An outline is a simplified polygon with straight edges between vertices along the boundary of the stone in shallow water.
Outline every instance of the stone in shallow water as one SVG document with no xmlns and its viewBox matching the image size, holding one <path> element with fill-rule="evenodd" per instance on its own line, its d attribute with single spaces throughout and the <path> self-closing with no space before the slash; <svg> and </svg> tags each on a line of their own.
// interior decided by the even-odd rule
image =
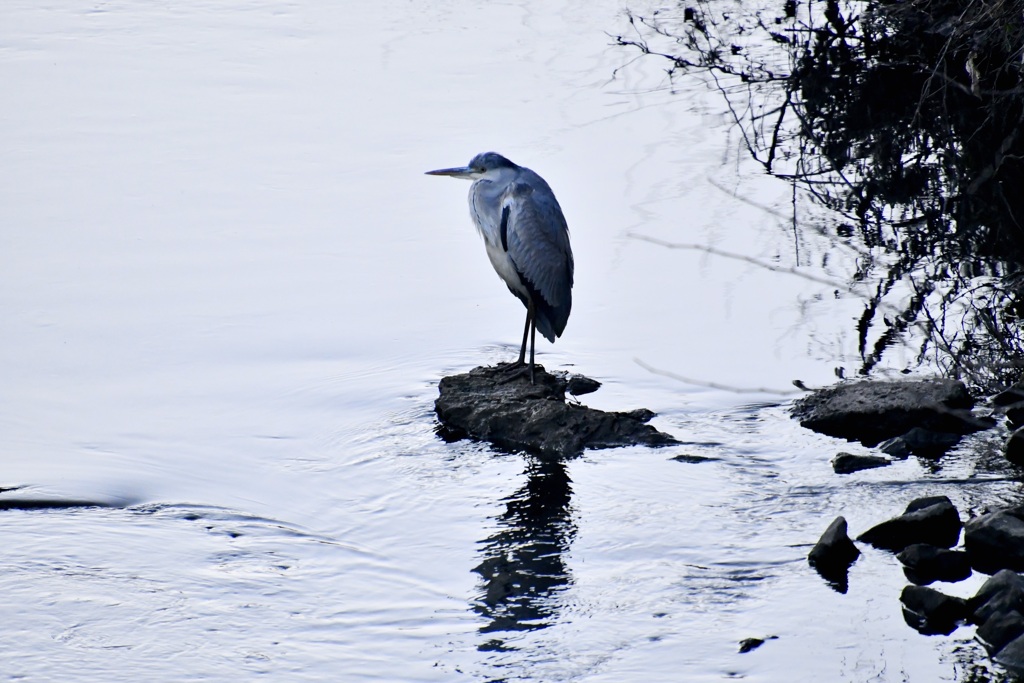
<svg viewBox="0 0 1024 683">
<path fill-rule="evenodd" d="M 435 403 L 436 414 L 450 436 L 468 437 L 489 442 L 503 449 L 526 451 L 547 458 L 559 458 L 579 455 L 587 448 L 606 448 L 634 445 L 658 446 L 677 445 L 678 440 L 644 423 L 654 415 L 650 411 L 608 412 L 565 402 L 568 381 L 563 375 L 549 373 L 540 365 L 535 366 L 535 383 L 531 383 L 526 372 L 518 372 L 509 363 L 496 366 L 475 368 L 469 372 L 443 378 L 439 385 L 439 397 Z"/>
<path fill-rule="evenodd" d="M 893 456 L 904 459 L 912 455 L 928 458 L 939 458 L 959 443 L 962 435 L 916 427 L 904 434 L 885 441 L 879 446 L 880 450 Z"/>
<path fill-rule="evenodd" d="M 972 621 L 977 624 L 982 624 L 999 614 L 1013 611 L 1024 612 L 1024 579 L 1018 574 L 1010 570 L 1001 570 L 986 581 L 969 601 Z"/>
<path fill-rule="evenodd" d="M 965 552 L 946 549 L 927 544 L 920 543 L 910 545 L 896 555 L 904 567 L 904 572 L 908 579 L 917 585 L 926 585 L 936 581 L 955 582 L 968 578 L 972 572 L 969 559 Z"/>
<path fill-rule="evenodd" d="M 829 526 L 808 555 L 808 561 L 829 584 L 840 593 L 845 593 L 848 586 L 847 572 L 849 567 L 861 553 L 847 535 L 847 523 L 844 517 L 838 516 Z"/>
<path fill-rule="evenodd" d="M 791 413 L 805 427 L 831 436 L 859 441 L 871 448 L 886 439 L 902 435 L 916 427 L 937 431 L 966 434 L 990 427 L 992 422 L 974 416 L 969 412 L 974 403 L 962 381 L 935 378 L 923 380 L 845 382 L 819 390 L 795 403 Z"/>
<path fill-rule="evenodd" d="M 977 629 L 976 634 L 990 655 L 994 655 L 999 652 L 1011 642 L 1024 635 L 1024 617 L 1016 610 L 994 614 Z"/>
<path fill-rule="evenodd" d="M 956 509 L 946 496 L 918 498 L 909 504 L 904 514 L 876 525 L 857 538 L 861 541 L 866 542 L 878 548 L 886 549 L 898 552 L 915 543 L 925 543 L 940 547 L 947 548 L 954 546 L 958 541 L 962 525 Z"/>
<path fill-rule="evenodd" d="M 862 455 L 840 452 L 836 456 L 831 463 L 834 471 L 838 474 L 848 474 L 863 470 L 889 466 L 892 462 L 888 459 L 880 456 Z"/>
<path fill-rule="evenodd" d="M 965 548 L 975 569 L 985 573 L 994 573 L 1001 569 L 1024 570 L 1024 505 L 1001 510 L 973 518 L 965 524 Z"/>
<path fill-rule="evenodd" d="M 927 587 L 911 585 L 903 589 L 900 599 L 903 609 L 904 618 L 908 625 L 925 635 L 947 635 L 957 628 L 958 624 L 968 617 L 967 603 L 962 599 L 947 595 Z"/>
</svg>

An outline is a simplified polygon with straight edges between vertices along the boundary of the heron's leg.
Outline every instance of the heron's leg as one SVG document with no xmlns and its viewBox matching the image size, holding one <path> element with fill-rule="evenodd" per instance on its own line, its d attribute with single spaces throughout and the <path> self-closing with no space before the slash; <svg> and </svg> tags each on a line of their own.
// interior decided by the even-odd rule
<svg viewBox="0 0 1024 683">
<path fill-rule="evenodd" d="M 525 355 L 528 336 L 533 316 L 532 305 L 528 305 L 523 337 L 520 354 L 516 365 L 521 366 L 525 364 Z"/>
<path fill-rule="evenodd" d="M 534 369 L 535 340 L 536 328 L 536 324 L 535 319 L 531 321 L 531 340 L 530 363 L 529 367 L 531 384 L 535 384 Z"/>
</svg>

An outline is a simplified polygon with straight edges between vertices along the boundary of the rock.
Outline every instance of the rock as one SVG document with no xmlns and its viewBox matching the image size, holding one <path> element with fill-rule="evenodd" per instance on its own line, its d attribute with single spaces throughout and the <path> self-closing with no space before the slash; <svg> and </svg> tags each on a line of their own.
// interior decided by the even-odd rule
<svg viewBox="0 0 1024 683">
<path fill-rule="evenodd" d="M 834 471 L 838 474 L 847 474 L 867 469 L 877 468 L 887 466 L 891 464 L 891 460 L 879 456 L 859 455 L 844 452 L 840 452 L 831 462 Z"/>
<path fill-rule="evenodd" d="M 595 392 L 600 388 L 601 384 L 599 381 L 577 374 L 568 377 L 567 384 L 567 389 L 568 393 L 574 396 L 580 396 Z"/>
<path fill-rule="evenodd" d="M 967 603 L 962 599 L 946 595 L 931 588 L 913 585 L 904 587 L 900 598 L 906 623 L 924 635 L 947 635 L 957 628 L 959 622 L 964 621 L 968 615 Z"/>
<path fill-rule="evenodd" d="M 1010 570 L 1001 570 L 985 582 L 974 596 L 967 601 L 971 614 L 971 620 L 977 624 L 983 624 L 998 614 L 1004 614 L 1013 611 L 1024 612 L 1024 579 L 1018 574 Z"/>
<path fill-rule="evenodd" d="M 999 393 L 992 397 L 991 402 L 993 405 L 1001 407 L 1019 403 L 1024 403 L 1024 382 L 1017 382 L 1017 383 Z"/>
<path fill-rule="evenodd" d="M 1017 404 L 1006 409 L 1005 414 L 1007 419 L 1007 423 L 1010 428 L 1015 430 L 1018 429 L 1024 425 L 1024 404 Z"/>
<path fill-rule="evenodd" d="M 840 593 L 845 593 L 848 585 L 847 572 L 850 565 L 856 560 L 861 553 L 847 535 L 847 523 L 844 517 L 838 516 L 829 526 L 809 553 L 808 558 L 810 565 Z"/>
<path fill-rule="evenodd" d="M 969 520 L 965 526 L 965 548 L 970 558 L 972 566 L 979 571 L 990 574 L 1003 569 L 1018 571 L 1024 570 L 1024 505 L 979 516 Z"/>
<path fill-rule="evenodd" d="M 958 541 L 962 524 L 955 508 L 946 496 L 918 498 L 909 504 L 904 514 L 876 525 L 861 535 L 858 540 L 868 543 L 878 548 L 886 549 L 898 552 L 915 543 L 925 543 L 945 548 L 953 547 Z"/>
<path fill-rule="evenodd" d="M 1016 429 L 1007 440 L 1004 451 L 1006 458 L 1012 463 L 1019 466 L 1024 466 L 1024 429 Z"/>
<path fill-rule="evenodd" d="M 919 427 L 915 427 L 903 435 L 884 441 L 879 447 L 883 452 L 898 458 L 905 458 L 912 454 L 928 458 L 938 458 L 960 442 L 961 434 L 935 431 Z"/>
<path fill-rule="evenodd" d="M 987 620 L 977 629 L 976 634 L 990 655 L 994 655 L 1004 648 L 1009 643 L 1024 634 L 1024 618 L 1019 611 L 1014 610 L 1009 612 L 995 614 Z"/>
<path fill-rule="evenodd" d="M 641 408 L 623 412 L 622 414 L 643 423 L 648 422 L 655 417 L 657 414 L 648 409 Z"/>
<path fill-rule="evenodd" d="M 965 435 L 991 426 L 990 422 L 975 417 L 969 412 L 974 403 L 964 384 L 958 380 L 938 379 L 900 381 L 861 381 L 840 383 L 817 391 L 795 402 L 792 414 L 803 426 L 818 432 L 841 438 L 859 441 L 871 448 L 886 439 L 905 434 L 915 427 Z"/>
<path fill-rule="evenodd" d="M 531 384 L 526 373 L 516 374 L 508 364 L 492 367 L 478 367 L 469 372 L 443 378 L 439 384 L 439 397 L 435 403 L 435 410 L 450 438 L 470 437 L 486 441 L 502 448 L 527 451 L 546 458 L 559 458 L 579 455 L 586 448 L 605 448 L 633 445 L 662 446 L 679 444 L 677 440 L 638 419 L 637 414 L 608 412 L 565 402 L 568 381 L 562 376 L 549 373 L 541 366 L 535 366 L 536 384 Z M 650 419 L 648 410 L 639 417 Z"/>
<path fill-rule="evenodd" d="M 738 652 L 742 654 L 750 652 L 756 649 L 765 643 L 766 640 L 773 640 L 778 638 L 778 636 L 769 636 L 766 638 L 761 638 L 753 637 L 742 640 L 739 644 L 739 648 Z"/>
<path fill-rule="evenodd" d="M 994 659 L 997 663 L 1008 669 L 1018 677 L 1024 674 L 1024 635 L 1015 639 L 999 650 Z"/>
<path fill-rule="evenodd" d="M 680 454 L 669 458 L 672 460 L 685 463 L 694 464 L 711 461 L 716 459 L 709 456 L 696 455 L 690 454 Z"/>
<path fill-rule="evenodd" d="M 955 551 L 926 544 L 913 544 L 898 553 L 897 557 L 904 566 L 904 572 L 908 579 L 917 585 L 925 585 L 936 581 L 953 582 L 964 580 L 972 574 L 970 562 L 966 553 L 962 551 Z"/>
</svg>

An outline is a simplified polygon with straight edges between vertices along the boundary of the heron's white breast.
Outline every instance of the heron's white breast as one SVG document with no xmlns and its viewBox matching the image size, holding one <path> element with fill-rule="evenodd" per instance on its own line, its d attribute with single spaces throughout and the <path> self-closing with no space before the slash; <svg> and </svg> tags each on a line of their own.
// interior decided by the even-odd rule
<svg viewBox="0 0 1024 683">
<path fill-rule="evenodd" d="M 528 291 L 522 282 L 511 259 L 506 251 L 499 245 L 494 245 L 485 237 L 484 241 L 488 257 L 499 277 L 512 289 L 525 297 L 529 297 Z"/>
</svg>

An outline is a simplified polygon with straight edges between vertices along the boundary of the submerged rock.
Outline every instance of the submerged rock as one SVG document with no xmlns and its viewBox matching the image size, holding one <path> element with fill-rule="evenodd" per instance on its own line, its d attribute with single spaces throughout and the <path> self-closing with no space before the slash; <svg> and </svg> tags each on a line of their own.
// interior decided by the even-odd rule
<svg viewBox="0 0 1024 683">
<path fill-rule="evenodd" d="M 906 623 L 921 633 L 927 635 L 947 635 L 953 632 L 961 621 L 966 620 L 968 615 L 967 603 L 963 599 L 946 595 L 936 590 L 926 587 L 910 585 L 903 589 L 900 598 Z"/>
<path fill-rule="evenodd" d="M 916 427 L 961 435 L 987 428 L 992 424 L 971 414 L 973 402 L 963 382 L 947 379 L 926 379 L 928 380 L 844 382 L 819 390 L 795 403 L 791 414 L 805 427 L 827 435 L 858 441 L 872 448 L 883 440 L 903 435 Z"/>
<path fill-rule="evenodd" d="M 742 654 L 748 653 L 758 648 L 766 642 L 766 640 L 774 640 L 779 637 L 773 635 L 765 638 L 751 637 L 740 641 L 738 652 Z"/>
<path fill-rule="evenodd" d="M 866 542 L 876 547 L 898 552 L 913 544 L 924 543 L 948 549 L 957 543 L 962 526 L 957 510 L 947 496 L 917 498 L 909 504 L 904 514 L 876 525 L 857 538 L 861 541 Z"/>
<path fill-rule="evenodd" d="M 883 467 L 891 465 L 892 461 L 887 458 L 877 456 L 853 454 L 844 452 L 839 452 L 831 462 L 834 472 L 838 474 L 848 474 L 863 470 Z"/>
<path fill-rule="evenodd" d="M 959 434 L 915 427 L 904 434 L 885 441 L 880 445 L 880 450 L 897 458 L 905 459 L 911 454 L 927 458 L 939 458 L 959 443 L 962 438 Z"/>
<path fill-rule="evenodd" d="M 549 373 L 541 366 L 535 366 L 535 383 L 531 383 L 527 373 L 517 371 L 510 363 L 496 366 L 476 368 L 467 373 L 446 377 L 441 380 L 435 410 L 440 420 L 451 436 L 457 438 L 468 437 L 486 441 L 502 448 L 527 451 L 549 458 L 569 457 L 580 454 L 586 448 L 606 448 L 634 445 L 662 446 L 679 444 L 675 438 L 644 423 L 654 415 L 650 411 L 608 412 L 565 402 L 568 379 L 561 375 Z"/>
</svg>

